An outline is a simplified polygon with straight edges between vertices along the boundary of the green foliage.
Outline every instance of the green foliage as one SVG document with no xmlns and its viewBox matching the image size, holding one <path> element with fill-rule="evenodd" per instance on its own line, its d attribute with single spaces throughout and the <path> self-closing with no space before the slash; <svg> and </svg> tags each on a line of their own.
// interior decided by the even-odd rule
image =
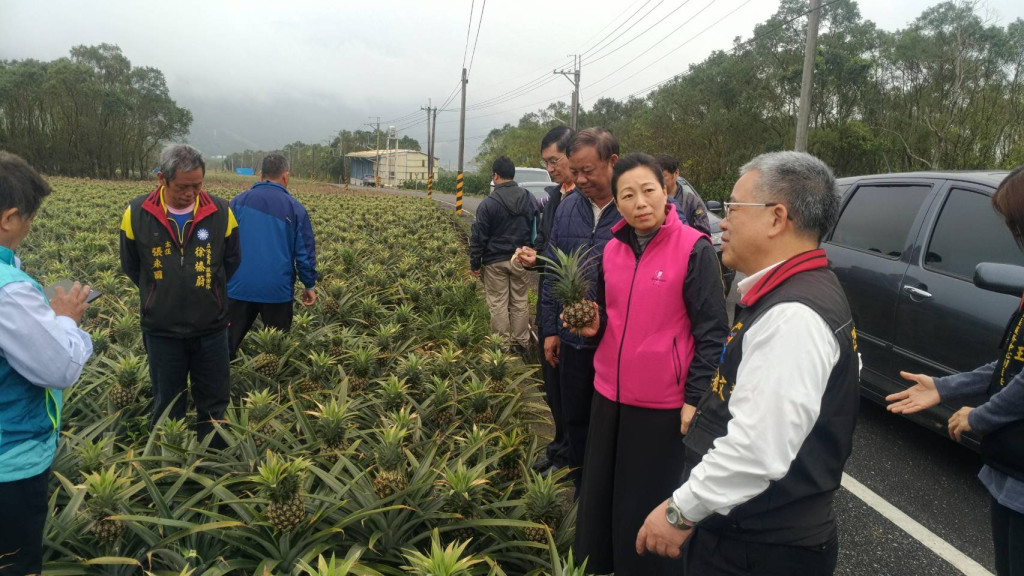
<svg viewBox="0 0 1024 576">
<path fill-rule="evenodd" d="M 1024 20 L 1018 19 L 1003 27 L 985 22 L 976 3 L 959 0 L 932 5 L 904 29 L 889 32 L 862 18 L 855 0 L 842 0 L 824 5 L 817 49 L 809 135 L 809 151 L 825 160 L 839 176 L 893 171 L 1007 168 L 1024 162 Z M 624 153 L 673 154 L 680 162 L 680 171 L 706 199 L 726 199 L 737 177 L 737 168 L 760 153 L 793 148 L 803 62 L 806 1 L 783 0 L 776 14 L 756 27 L 750 40 L 736 41 L 732 51 L 718 51 L 648 94 L 645 87 L 624 102 L 602 97 L 580 115 L 579 127 L 602 126 L 614 132 Z M 566 105 L 559 102 L 492 132 L 483 143 L 475 163 L 486 168 L 499 153 L 511 156 L 518 165 L 536 165 L 539 142 L 545 130 L 569 116 L 560 114 Z"/>
<path fill-rule="evenodd" d="M 15 151 L 42 173 L 109 178 L 146 178 L 156 164 L 159 144 L 186 136 L 192 123 L 192 114 L 171 99 L 162 71 L 149 67 L 133 67 L 117 45 L 101 44 L 97 46 L 75 46 L 68 57 L 49 62 L 31 60 L 0 61 L 0 148 Z"/>
</svg>

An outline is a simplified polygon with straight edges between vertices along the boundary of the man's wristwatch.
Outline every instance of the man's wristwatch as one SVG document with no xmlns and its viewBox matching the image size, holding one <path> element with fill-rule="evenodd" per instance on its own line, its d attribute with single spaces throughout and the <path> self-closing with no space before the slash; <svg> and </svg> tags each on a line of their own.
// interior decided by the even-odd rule
<svg viewBox="0 0 1024 576">
<path fill-rule="evenodd" d="M 686 519 L 672 498 L 667 499 L 666 520 L 676 528 L 684 531 L 692 529 L 696 524 Z"/>
</svg>

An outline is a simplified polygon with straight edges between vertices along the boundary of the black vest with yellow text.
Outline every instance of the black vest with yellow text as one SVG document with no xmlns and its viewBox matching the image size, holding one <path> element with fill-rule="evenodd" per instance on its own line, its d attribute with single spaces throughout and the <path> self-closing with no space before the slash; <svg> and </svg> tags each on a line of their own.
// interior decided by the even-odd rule
<svg viewBox="0 0 1024 576">
<path fill-rule="evenodd" d="M 822 399 L 819 416 L 785 475 L 771 484 L 764 492 L 736 507 L 727 516 L 713 515 L 700 523 L 701 527 L 732 538 L 753 542 L 800 546 L 818 546 L 830 541 L 837 535 L 832 503 L 834 492 L 839 488 L 844 465 L 851 452 L 853 431 L 859 406 L 858 361 L 856 350 L 856 335 L 846 297 L 834 274 L 825 267 L 794 274 L 748 307 L 739 308 L 717 372 L 708 391 L 699 402 L 697 414 L 685 439 L 690 466 L 695 465 L 712 447 L 715 440 L 725 435 L 730 418 L 729 401 L 736 384 L 736 376 L 742 360 L 742 346 L 745 333 L 774 305 L 792 302 L 806 305 L 821 317 L 832 330 L 840 349 L 839 359 L 831 371 Z"/>
</svg>

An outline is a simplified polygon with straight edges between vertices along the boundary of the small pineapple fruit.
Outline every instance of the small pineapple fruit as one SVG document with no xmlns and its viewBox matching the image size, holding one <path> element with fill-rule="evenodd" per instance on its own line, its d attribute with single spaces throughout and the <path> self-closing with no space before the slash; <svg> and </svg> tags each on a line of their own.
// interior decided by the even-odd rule
<svg viewBox="0 0 1024 576">
<path fill-rule="evenodd" d="M 468 468 L 464 462 L 459 461 L 455 467 L 445 467 L 435 493 L 443 499 L 443 511 L 457 515 L 460 520 L 469 520 L 477 517 L 480 507 L 484 504 L 485 492 L 489 481 L 485 471 L 485 465 L 479 465 Z M 453 531 L 453 536 L 460 540 L 466 540 L 474 536 L 473 528 L 463 527 Z"/>
<path fill-rule="evenodd" d="M 499 436 L 498 448 L 501 455 L 498 460 L 498 469 L 501 476 L 506 480 L 511 481 L 519 478 L 522 472 L 522 468 L 521 463 L 526 459 L 522 447 L 524 440 L 523 433 L 517 428 L 513 428 L 507 433 L 501 432 Z"/>
<path fill-rule="evenodd" d="M 348 423 L 352 416 L 348 411 L 348 403 L 334 398 L 324 404 L 317 404 L 318 410 L 310 412 L 316 419 L 316 428 L 318 436 L 321 440 L 323 449 L 330 452 L 337 452 L 347 448 Z"/>
<path fill-rule="evenodd" d="M 510 356 L 500 349 L 491 348 L 484 351 L 483 356 L 483 360 L 485 372 L 490 380 L 492 391 L 499 394 L 505 392 L 507 385 L 506 379 L 509 372 L 509 368 Z"/>
<path fill-rule="evenodd" d="M 349 390 L 350 394 L 365 391 L 369 386 L 370 380 L 376 376 L 378 367 L 378 356 L 379 352 L 375 347 L 369 346 L 359 346 L 349 353 L 346 362 L 346 370 L 349 376 Z"/>
<path fill-rule="evenodd" d="M 373 482 L 375 490 L 381 498 L 386 498 L 405 489 L 407 485 L 406 468 L 406 459 L 402 446 L 408 431 L 394 424 L 378 433 L 379 444 L 375 453 L 377 468 L 377 472 Z"/>
<path fill-rule="evenodd" d="M 108 395 L 115 408 L 119 410 L 126 408 L 135 402 L 140 385 L 146 375 L 147 363 L 145 358 L 134 354 L 130 354 L 110 362 L 113 368 L 115 379 L 108 391 Z"/>
<path fill-rule="evenodd" d="M 476 424 L 490 424 L 494 422 L 494 417 L 491 408 L 492 393 L 488 388 L 486 382 L 480 380 L 473 374 L 471 378 L 466 381 L 466 393 L 462 399 L 464 410 L 472 416 L 472 421 Z"/>
<path fill-rule="evenodd" d="M 303 473 L 308 463 L 303 459 L 287 460 L 268 451 L 265 462 L 259 466 L 255 480 L 259 486 L 262 495 L 268 502 L 264 510 L 265 517 L 277 532 L 290 532 L 304 520 L 306 515 L 304 499 L 300 492 Z"/>
<path fill-rule="evenodd" d="M 274 379 L 279 372 L 282 356 L 286 355 L 287 343 L 287 334 L 273 328 L 264 328 L 253 333 L 256 340 L 256 346 L 259 353 L 252 361 L 252 366 L 256 372 L 268 379 Z"/>
<path fill-rule="evenodd" d="M 124 492 L 130 483 L 130 479 L 120 475 L 114 465 L 107 469 L 103 469 L 87 475 L 85 479 L 86 498 L 86 508 L 92 522 L 88 530 L 98 543 L 106 545 L 112 544 L 119 539 L 124 529 L 123 521 L 109 519 L 110 516 L 121 514 L 125 499 Z"/>
<path fill-rule="evenodd" d="M 100 328 L 96 328 L 90 331 L 94 352 L 98 355 L 102 355 L 110 349 L 111 341 L 111 335 L 109 329 Z"/>
<path fill-rule="evenodd" d="M 405 381 L 395 376 L 390 376 L 381 383 L 378 393 L 381 400 L 381 407 L 384 412 L 394 412 L 402 409 L 406 404 L 408 400 L 408 388 Z"/>
<path fill-rule="evenodd" d="M 587 255 L 588 249 L 581 247 L 567 254 L 556 248 L 552 248 L 555 258 L 539 257 L 547 264 L 544 274 L 552 277 L 552 296 L 563 305 L 562 319 L 571 329 L 580 330 L 593 322 L 596 313 L 592 302 L 587 299 L 592 283 L 587 275 L 595 262 L 594 258 Z"/>
<path fill-rule="evenodd" d="M 307 394 L 332 387 L 338 376 L 338 370 L 333 358 L 327 354 L 322 352 L 313 352 L 309 357 L 309 367 L 306 375 L 300 383 L 299 388 L 301 392 Z"/>
<path fill-rule="evenodd" d="M 427 359 L 423 354 L 415 352 L 411 352 L 400 360 L 396 369 L 396 373 L 398 377 L 404 380 L 409 388 L 410 392 L 417 401 L 422 401 L 425 397 L 426 392 L 424 384 L 429 380 L 429 363 Z"/>
<path fill-rule="evenodd" d="M 249 411 L 248 418 L 248 428 L 257 433 L 252 437 L 257 448 L 261 448 L 273 432 L 273 427 L 269 419 L 274 410 L 275 397 L 269 388 L 248 393 L 245 398 L 245 403 Z"/>
<path fill-rule="evenodd" d="M 557 478 L 555 474 L 542 475 L 530 470 L 524 497 L 525 515 L 526 519 L 544 526 L 553 531 L 557 528 L 557 522 L 563 514 L 562 505 L 558 493 Z M 535 542 L 548 543 L 547 530 L 542 527 L 527 527 L 524 531 L 527 539 Z"/>
<path fill-rule="evenodd" d="M 436 430 L 443 434 L 448 430 L 454 420 L 454 412 L 452 402 L 452 387 L 448 380 L 435 376 L 431 380 L 431 390 L 429 402 L 430 410 L 430 420 Z"/>
<path fill-rule="evenodd" d="M 114 342 L 123 347 L 128 347 L 134 342 L 136 337 L 141 333 L 136 315 L 126 313 L 114 318 L 110 326 L 111 332 Z"/>
</svg>

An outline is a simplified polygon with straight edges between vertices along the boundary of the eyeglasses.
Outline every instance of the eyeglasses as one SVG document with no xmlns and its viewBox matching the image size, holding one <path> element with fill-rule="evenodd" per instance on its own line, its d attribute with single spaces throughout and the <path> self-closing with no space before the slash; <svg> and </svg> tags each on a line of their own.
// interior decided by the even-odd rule
<svg viewBox="0 0 1024 576">
<path fill-rule="evenodd" d="M 725 217 L 728 218 L 731 211 L 734 206 L 741 206 L 764 207 L 771 207 L 782 204 L 778 202 L 768 203 L 754 203 L 732 202 L 723 202 L 722 204 L 724 208 Z"/>
<path fill-rule="evenodd" d="M 563 155 L 557 158 L 548 160 L 542 159 L 540 164 L 542 168 L 553 168 L 567 156 Z"/>
</svg>

